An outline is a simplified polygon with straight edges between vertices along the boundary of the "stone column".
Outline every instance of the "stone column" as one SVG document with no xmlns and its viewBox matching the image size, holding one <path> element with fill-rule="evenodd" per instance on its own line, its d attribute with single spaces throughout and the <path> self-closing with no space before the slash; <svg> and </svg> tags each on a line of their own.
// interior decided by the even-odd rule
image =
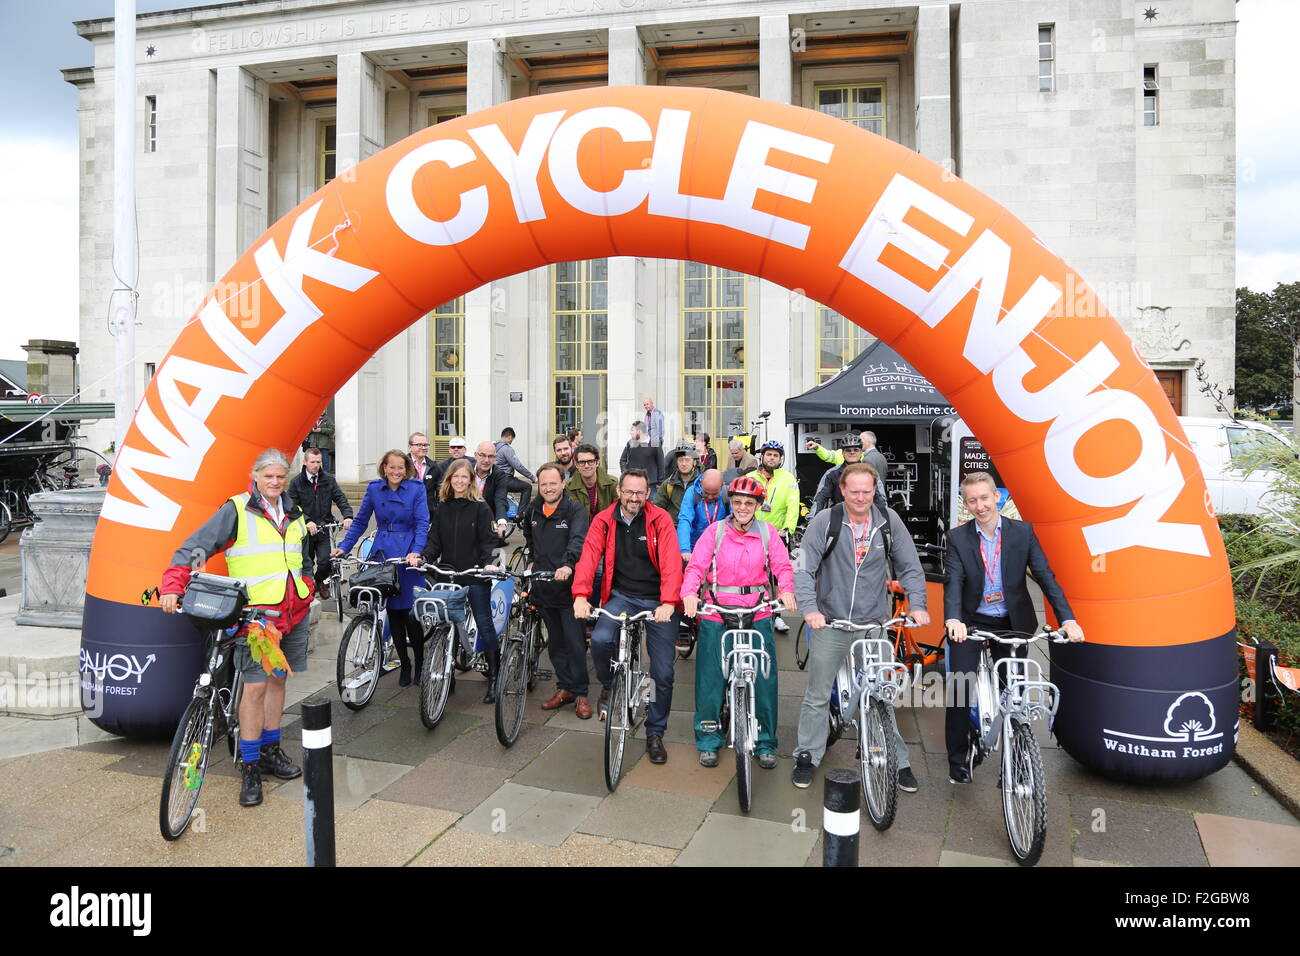
<svg viewBox="0 0 1300 956">
<path fill-rule="evenodd" d="M 494 327 L 499 323 L 503 330 L 507 318 L 504 284 L 488 283 L 465 296 L 464 396 L 465 406 L 465 437 L 470 446 L 467 450 L 472 455 L 478 442 L 496 437 L 503 421 L 494 430 L 493 425 L 507 414 L 507 395 L 499 394 L 493 383 L 499 360 L 504 372 L 504 355 L 498 356 L 496 345 L 505 335 L 494 335 Z M 496 39 L 469 40 L 467 55 L 467 114 L 507 101 L 507 75 L 501 50 Z"/>
<path fill-rule="evenodd" d="M 336 172 L 339 176 L 382 148 L 384 116 L 384 93 L 374 63 L 360 53 L 348 53 L 337 56 Z M 363 433 L 362 423 L 376 416 L 365 414 L 385 399 L 379 387 L 364 384 L 360 373 L 348 381 L 335 395 L 335 471 L 339 480 L 349 482 L 365 480 L 361 472 L 363 464 L 372 459 L 381 438 L 388 441 L 388 437 Z M 384 361 L 378 355 L 367 362 L 367 368 L 380 368 Z M 388 421 L 381 408 L 380 421 Z M 383 376 L 369 376 L 370 382 Z"/>
<path fill-rule="evenodd" d="M 954 166 L 951 115 L 951 65 L 949 3 L 938 2 L 919 5 L 914 52 L 914 67 L 916 104 L 915 121 L 915 142 L 917 152 L 955 172 Z"/>
<path fill-rule="evenodd" d="M 217 69 L 214 223 L 214 281 L 227 271 L 267 228 L 269 179 L 268 161 L 269 107 L 267 84 L 238 66 Z"/>
<path fill-rule="evenodd" d="M 758 319 L 747 336 L 759 347 L 747 349 L 750 387 L 742 424 L 746 426 L 760 411 L 770 411 L 767 438 L 785 441 L 784 403 L 792 392 L 792 325 L 797 313 L 791 308 L 795 297 L 789 289 L 760 279 Z M 791 103 L 793 88 L 793 56 L 788 15 L 773 15 L 759 17 L 760 41 L 760 97 L 783 103 Z M 794 452 L 787 447 L 786 464 L 794 469 Z"/>
</svg>

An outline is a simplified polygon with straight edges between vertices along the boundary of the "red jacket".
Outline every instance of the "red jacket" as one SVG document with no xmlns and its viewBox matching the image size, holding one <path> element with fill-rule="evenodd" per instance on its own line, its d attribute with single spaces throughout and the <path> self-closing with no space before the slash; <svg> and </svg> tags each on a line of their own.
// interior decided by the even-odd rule
<svg viewBox="0 0 1300 956">
<path fill-rule="evenodd" d="M 592 520 L 586 536 L 581 557 L 575 570 L 572 592 L 575 598 L 590 599 L 595 573 L 603 553 L 604 571 L 602 581 L 602 604 L 608 601 L 613 585 L 616 547 L 615 537 L 611 532 L 619 502 L 615 501 L 613 505 L 599 512 Z M 650 560 L 660 575 L 660 599 L 663 604 L 679 605 L 683 567 L 677 539 L 676 527 L 668 512 L 647 501 L 643 507 L 646 519 L 647 539 Z"/>
</svg>

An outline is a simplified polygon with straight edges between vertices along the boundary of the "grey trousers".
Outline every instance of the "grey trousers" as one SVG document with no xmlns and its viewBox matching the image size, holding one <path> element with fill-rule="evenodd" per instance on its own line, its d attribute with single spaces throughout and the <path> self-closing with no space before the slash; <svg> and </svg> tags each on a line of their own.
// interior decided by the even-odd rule
<svg viewBox="0 0 1300 956">
<path fill-rule="evenodd" d="M 853 642 L 865 636 L 866 632 L 850 632 L 829 628 L 814 630 L 809 628 L 804 632 L 811 635 L 809 657 L 807 666 L 808 680 L 807 689 L 801 706 L 795 754 L 806 750 L 811 754 L 813 765 L 819 765 L 825 753 L 829 722 L 829 702 L 831 688 L 839 668 L 844 661 Z M 895 722 L 893 743 L 899 770 L 911 767 L 907 746 Z"/>
</svg>

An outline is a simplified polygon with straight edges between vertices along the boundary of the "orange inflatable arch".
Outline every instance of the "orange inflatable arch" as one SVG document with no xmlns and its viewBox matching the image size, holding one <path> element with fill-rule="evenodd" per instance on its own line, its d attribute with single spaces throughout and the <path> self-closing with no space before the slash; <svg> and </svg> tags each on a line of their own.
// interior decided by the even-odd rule
<svg viewBox="0 0 1300 956">
<path fill-rule="evenodd" d="M 229 495 L 246 487 L 250 461 L 264 447 L 296 448 L 333 395 L 381 345 L 436 306 L 498 278 L 551 263 L 619 255 L 696 260 L 748 273 L 802 292 L 848 317 L 898 349 L 952 402 L 990 451 L 1026 519 L 1031 520 L 1090 642 L 1054 650 L 1052 676 L 1063 692 L 1056 733 L 1075 758 L 1108 774 L 1139 779 L 1193 778 L 1220 768 L 1231 757 L 1238 708 L 1233 607 L 1226 557 L 1198 467 L 1161 386 L 1118 324 L 1107 315 L 1071 316 L 1061 290 L 1084 285 L 1061 259 L 1002 207 L 907 148 L 811 110 L 714 90 L 655 87 L 607 87 L 517 100 L 421 131 L 343 174 L 269 229 L 220 281 L 156 371 L 117 458 L 91 555 L 81 657 L 84 682 L 102 678 L 105 692 L 94 720 L 104 729 L 131 736 L 169 737 L 200 665 L 195 629 L 143 599 L 183 539 Z"/>
</svg>

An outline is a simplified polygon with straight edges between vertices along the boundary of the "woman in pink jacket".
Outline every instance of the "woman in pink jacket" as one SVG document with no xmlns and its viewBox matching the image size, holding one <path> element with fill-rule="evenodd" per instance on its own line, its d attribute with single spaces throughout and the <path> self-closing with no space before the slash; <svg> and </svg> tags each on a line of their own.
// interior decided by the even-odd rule
<svg viewBox="0 0 1300 956">
<path fill-rule="evenodd" d="M 785 544 L 769 525 L 755 520 L 756 512 L 765 495 L 765 488 L 747 474 L 734 479 L 727 490 L 733 514 L 709 526 L 698 539 L 685 573 L 681 593 L 686 615 L 695 617 L 699 609 L 701 591 L 705 602 L 721 606 L 753 606 L 767 599 L 774 576 L 786 611 L 796 611 L 793 571 Z M 728 742 L 721 731 L 702 732 L 701 722 L 718 723 L 726 686 L 721 667 L 720 648 L 724 626 L 716 613 L 704 613 L 700 623 L 695 678 L 695 737 L 701 766 L 717 767 L 719 749 Z M 766 679 L 759 673 L 755 687 L 756 715 L 760 727 L 754 750 L 763 769 L 776 767 L 777 681 L 776 654 L 770 614 L 762 614 L 753 627 L 761 633 L 772 665 Z"/>
</svg>

